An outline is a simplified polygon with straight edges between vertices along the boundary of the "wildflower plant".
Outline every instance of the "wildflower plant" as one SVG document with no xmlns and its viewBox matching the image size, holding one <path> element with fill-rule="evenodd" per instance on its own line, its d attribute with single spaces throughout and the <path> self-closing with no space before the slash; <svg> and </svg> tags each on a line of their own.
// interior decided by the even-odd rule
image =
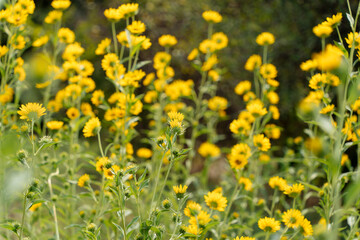
<svg viewBox="0 0 360 240">
<path fill-rule="evenodd" d="M 101 76 L 111 84 L 109 89 L 99 89 L 94 75 L 96 65 L 85 58 L 88 48 L 72 29 L 66 27 L 63 15 L 73 6 L 70 0 L 53 0 L 40 31 L 33 31 L 29 19 L 36 12 L 34 0 L 7 1 L 0 11 L 1 44 L 0 49 L 0 237 L 6 239 L 194 239 L 232 239 L 236 240 L 273 239 L 357 239 L 359 230 L 359 196 L 358 168 L 353 159 L 360 159 L 359 127 L 360 121 L 359 75 L 357 68 L 360 47 L 357 28 L 360 6 L 354 15 L 348 0 L 349 11 L 346 15 L 352 29 L 345 37 L 341 36 L 339 28 L 344 21 L 342 13 L 337 13 L 311 29 L 320 42 L 321 51 L 302 63 L 300 68 L 309 74 L 308 80 L 309 93 L 298 105 L 298 115 L 307 125 L 303 135 L 288 140 L 288 146 L 276 146 L 277 141 L 286 129 L 278 126 L 280 98 L 278 93 L 280 73 L 272 60 L 273 45 L 277 44 L 274 34 L 267 32 L 260 33 L 252 44 L 257 45 L 261 52 L 250 56 L 243 65 L 249 75 L 244 75 L 234 89 L 238 99 L 228 99 L 219 95 L 218 84 L 224 78 L 220 51 L 228 46 L 229 39 L 225 33 L 218 31 L 224 18 L 218 11 L 209 10 L 202 13 L 202 24 L 207 25 L 207 36 L 188 53 L 186 62 L 197 71 L 194 79 L 183 80 L 171 63 L 182 40 L 170 34 L 162 35 L 153 41 L 146 34 L 151 30 L 138 14 L 142 7 L 137 3 L 128 3 L 104 10 L 102 17 L 108 21 L 108 35 L 99 41 L 94 53 L 101 64 Z M 25 50 L 45 61 L 42 73 L 33 82 L 28 78 L 34 74 L 27 57 L 22 58 Z M 228 129 L 234 140 L 229 141 L 219 134 L 217 124 L 231 118 Z M 143 53 L 153 46 L 158 44 L 161 50 L 149 59 L 143 59 Z M 236 116 L 230 114 L 228 108 L 235 101 L 244 107 Z M 212 171 L 220 172 L 221 179 L 211 184 L 209 180 Z M 335 34 L 339 39 L 332 43 L 329 39 Z M 37 89 L 38 96 L 33 96 L 30 88 Z M 217 168 L 217 163 L 224 163 L 224 169 Z"/>
</svg>

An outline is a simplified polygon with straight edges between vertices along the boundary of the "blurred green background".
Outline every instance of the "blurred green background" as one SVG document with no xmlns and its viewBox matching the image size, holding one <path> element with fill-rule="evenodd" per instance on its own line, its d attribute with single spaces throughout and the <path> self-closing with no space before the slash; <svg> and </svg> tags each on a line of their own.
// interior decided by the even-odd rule
<svg viewBox="0 0 360 240">
<path fill-rule="evenodd" d="M 346 1 L 332 0 L 315 1 L 299 0 L 180 0 L 173 1 L 155 0 L 124 1 L 104 0 L 74 0 L 70 9 L 65 12 L 65 26 L 70 28 L 76 32 L 77 38 L 86 49 L 85 58 L 93 62 L 96 68 L 94 78 L 99 88 L 106 89 L 111 87 L 104 77 L 100 64 L 101 57 L 93 55 L 97 45 L 104 37 L 110 37 L 110 25 L 103 15 L 105 9 L 129 2 L 138 2 L 140 6 L 138 18 L 147 25 L 146 35 L 152 39 L 153 47 L 140 55 L 143 60 L 151 59 L 157 51 L 162 50 L 156 39 L 163 34 L 171 34 L 177 37 L 179 42 L 172 51 L 173 58 L 172 65 L 176 72 L 176 79 L 192 79 L 198 82 L 199 76 L 186 60 L 188 53 L 206 37 L 207 26 L 201 15 L 204 10 L 215 10 L 223 14 L 223 22 L 215 25 L 215 31 L 221 31 L 229 36 L 229 46 L 219 54 L 221 66 L 227 71 L 219 84 L 218 95 L 227 97 L 231 104 L 227 112 L 230 116 L 230 120 L 219 125 L 219 132 L 229 135 L 228 125 L 244 107 L 240 96 L 235 95 L 233 90 L 237 83 L 242 80 L 252 79 L 252 75 L 244 70 L 244 64 L 249 56 L 256 53 L 261 55 L 261 49 L 255 42 L 256 35 L 264 31 L 268 31 L 274 34 L 277 42 L 270 48 L 269 58 L 278 68 L 278 80 L 281 84 L 278 90 L 281 99 L 279 104 L 281 118 L 278 124 L 285 129 L 283 136 L 297 136 L 304 127 L 296 115 L 296 106 L 300 99 L 305 96 L 308 91 L 306 74 L 300 70 L 300 63 L 310 58 L 312 53 L 320 50 L 321 44 L 312 32 L 312 28 L 337 12 L 343 12 L 343 20 L 340 28 L 344 37 L 350 30 L 345 14 L 347 10 Z M 50 1 L 46 0 L 36 0 L 37 12 L 33 17 L 34 23 L 41 25 L 46 14 L 51 10 Z M 152 72 L 152 67 L 149 65 L 144 68 L 148 72 Z M 336 34 L 332 34 L 333 39 L 327 39 L 328 43 L 335 40 Z M 350 1 L 354 3 L 352 7 L 354 12 L 356 1 Z M 117 26 L 120 32 L 121 26 Z M 285 141 L 284 137 L 279 141 Z"/>
</svg>

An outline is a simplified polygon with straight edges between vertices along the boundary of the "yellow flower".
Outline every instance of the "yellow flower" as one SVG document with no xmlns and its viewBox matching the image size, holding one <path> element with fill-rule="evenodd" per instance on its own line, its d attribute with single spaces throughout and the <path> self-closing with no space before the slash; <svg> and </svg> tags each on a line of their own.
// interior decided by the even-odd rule
<svg viewBox="0 0 360 240">
<path fill-rule="evenodd" d="M 16 36 L 14 35 L 11 39 L 11 43 L 14 49 L 16 49 L 20 50 L 24 48 L 26 44 L 25 38 L 21 35 Z"/>
<path fill-rule="evenodd" d="M 218 72 L 214 70 L 210 70 L 208 73 L 209 78 L 213 80 L 215 82 L 219 81 L 220 80 L 220 76 Z"/>
<path fill-rule="evenodd" d="M 129 3 L 127 4 L 123 4 L 120 6 L 119 6 L 118 10 L 123 14 L 125 18 L 128 18 L 137 14 L 138 12 L 138 8 L 139 4 L 137 3 Z"/>
<path fill-rule="evenodd" d="M 311 77 L 310 81 L 309 82 L 309 87 L 315 90 L 320 89 L 324 83 L 325 84 L 327 81 L 327 79 L 326 74 L 324 74 L 318 73 Z"/>
<path fill-rule="evenodd" d="M 253 142 L 256 147 L 261 151 L 265 151 L 264 152 L 268 151 L 271 147 L 270 140 L 262 134 L 258 134 L 253 137 Z"/>
<path fill-rule="evenodd" d="M 92 118 L 86 122 L 85 127 L 84 125 L 83 131 L 84 137 L 90 137 L 94 136 L 100 131 L 101 125 L 101 124 L 98 118 L 96 117 L 94 118 Z"/>
<path fill-rule="evenodd" d="M 184 119 L 184 115 L 178 112 L 170 112 L 169 111 L 168 116 L 170 120 L 169 123 L 171 128 L 177 128 L 181 129 L 182 123 L 182 122 Z"/>
<path fill-rule="evenodd" d="M 238 235 L 237 237 L 232 240 L 255 240 L 255 238 L 251 237 L 245 237 L 241 236 L 239 239 Z"/>
<path fill-rule="evenodd" d="M 120 64 L 120 61 L 117 55 L 113 53 L 108 53 L 110 54 L 106 54 L 102 60 L 101 64 L 104 71 L 109 71 L 107 70 L 112 69 L 119 64 Z"/>
<path fill-rule="evenodd" d="M 279 97 L 277 93 L 273 91 L 271 91 L 267 93 L 266 96 L 268 99 L 271 105 L 272 104 L 277 104 L 279 101 Z"/>
<path fill-rule="evenodd" d="M 264 217 L 266 218 L 260 218 L 258 222 L 258 224 L 259 228 L 266 232 L 275 232 L 279 230 L 280 230 L 280 222 L 275 220 L 274 218 Z"/>
<path fill-rule="evenodd" d="M 283 213 L 282 218 L 282 220 L 287 227 L 292 228 L 296 228 L 298 227 L 300 223 L 303 219 L 304 218 L 300 211 L 295 209 L 291 209 Z"/>
<path fill-rule="evenodd" d="M 107 19 L 112 22 L 117 22 L 124 17 L 124 15 L 119 9 L 109 8 L 104 11 L 104 14 Z"/>
<path fill-rule="evenodd" d="M 345 37 L 345 39 L 347 43 L 349 48 L 351 49 L 353 45 L 354 41 L 355 43 L 354 49 L 355 48 L 359 48 L 360 40 L 360 34 L 357 32 L 356 31 L 354 35 L 353 32 L 350 32 L 347 37 L 346 39 Z"/>
<path fill-rule="evenodd" d="M 246 106 L 247 111 L 251 113 L 251 115 L 255 118 L 259 117 L 264 116 L 267 112 L 266 108 L 263 107 L 263 103 L 259 100 L 255 100 L 251 102 Z"/>
<path fill-rule="evenodd" d="M 194 225 L 199 225 L 201 227 L 205 227 L 205 225 L 209 223 L 211 220 L 211 215 L 204 211 L 200 211 L 198 215 L 195 217 L 191 217 L 189 221 L 189 224 Z"/>
<path fill-rule="evenodd" d="M 63 10 L 67 9 L 71 4 L 71 1 L 69 0 L 53 0 L 51 4 L 51 5 L 54 9 Z"/>
<path fill-rule="evenodd" d="M 182 186 L 181 184 L 177 186 L 173 186 L 173 190 L 175 193 L 178 199 L 179 197 L 179 199 L 183 198 L 184 194 L 185 194 L 188 187 L 187 185 Z"/>
<path fill-rule="evenodd" d="M 269 112 L 273 113 L 272 114 L 272 118 L 275 120 L 278 120 L 280 116 L 280 114 L 278 108 L 275 106 L 271 105 L 270 107 L 269 105 Z"/>
<path fill-rule="evenodd" d="M 341 166 L 344 166 L 347 161 L 349 161 L 349 156 L 347 154 L 343 154 L 341 158 Z"/>
<path fill-rule="evenodd" d="M 7 46 L 3 45 L 5 46 L 0 46 L 0 57 L 4 56 L 8 51 L 8 50 Z"/>
<path fill-rule="evenodd" d="M 54 11 L 50 11 L 46 17 L 44 21 L 48 24 L 52 24 L 61 19 L 63 14 L 62 12 L 57 10 L 52 10 Z"/>
<path fill-rule="evenodd" d="M 299 225 L 300 229 L 302 233 L 305 237 L 313 235 L 313 229 L 310 221 L 305 218 L 303 218 Z"/>
<path fill-rule="evenodd" d="M 205 142 L 201 144 L 198 150 L 199 154 L 203 157 L 215 157 L 220 155 L 220 150 L 217 146 L 213 144 L 208 142 Z"/>
<path fill-rule="evenodd" d="M 277 126 L 274 124 L 266 124 L 264 130 L 264 132 L 268 138 L 277 139 L 279 139 L 281 133 L 281 129 Z"/>
<path fill-rule="evenodd" d="M 196 48 L 192 50 L 187 57 L 187 60 L 190 61 L 194 60 L 197 56 L 198 56 L 199 52 L 197 48 Z"/>
<path fill-rule="evenodd" d="M 251 150 L 249 146 L 247 144 L 243 143 L 239 143 L 232 147 L 230 155 L 228 155 L 229 161 L 231 168 L 236 169 L 243 169 L 246 165 L 248 163 L 248 159 L 251 155 Z"/>
<path fill-rule="evenodd" d="M 146 158 L 151 158 L 153 153 L 152 152 L 150 149 L 146 148 L 139 148 L 136 153 L 138 157 L 148 159 Z"/>
<path fill-rule="evenodd" d="M 19 111 L 16 112 L 20 115 L 20 119 L 26 120 L 29 121 L 34 120 L 34 121 L 39 119 L 42 116 L 46 114 L 45 112 L 46 110 L 43 106 L 42 108 L 42 104 L 36 103 L 27 103 L 26 105 L 22 104 Z"/>
<path fill-rule="evenodd" d="M 149 91 L 145 94 L 144 98 L 144 102 L 147 103 L 154 103 L 152 102 L 156 101 L 157 97 L 158 97 L 158 93 L 155 91 Z"/>
<path fill-rule="evenodd" d="M 203 71 L 207 71 L 211 70 L 214 66 L 215 65 L 218 63 L 218 59 L 216 55 L 214 54 L 212 55 L 204 62 L 202 67 L 201 70 Z"/>
<path fill-rule="evenodd" d="M 29 209 L 29 211 L 33 212 L 37 210 L 42 204 L 43 203 L 35 203 L 37 204 L 33 204 Z"/>
<path fill-rule="evenodd" d="M 264 78 L 269 79 L 267 78 L 273 79 L 277 77 L 277 71 L 276 67 L 272 64 L 263 64 L 260 68 L 260 73 Z"/>
<path fill-rule="evenodd" d="M 34 47 L 40 47 L 44 45 L 48 42 L 49 38 L 46 34 L 45 36 L 43 36 L 34 41 L 32 45 Z"/>
<path fill-rule="evenodd" d="M 80 109 L 83 114 L 83 115 L 88 116 L 94 117 L 94 113 L 93 113 L 91 105 L 88 103 L 82 103 Z"/>
<path fill-rule="evenodd" d="M 230 127 L 229 127 L 231 132 L 235 134 L 242 134 L 247 135 L 251 127 L 250 123 L 244 119 L 240 118 L 238 119 L 236 119 L 231 122 Z"/>
<path fill-rule="evenodd" d="M 287 186 L 287 181 L 284 179 L 280 177 L 276 176 L 269 179 L 269 186 L 274 189 L 279 189 L 280 191 L 284 191 Z"/>
<path fill-rule="evenodd" d="M 216 43 L 213 41 L 209 39 L 206 39 L 202 41 L 199 45 L 199 49 L 202 53 L 206 54 L 209 53 L 213 53 L 216 49 Z"/>
<path fill-rule="evenodd" d="M 324 38 L 329 37 L 333 30 L 332 27 L 329 26 L 324 24 L 320 24 L 318 25 L 313 28 L 313 32 L 317 37 Z"/>
<path fill-rule="evenodd" d="M 219 33 L 214 33 L 211 38 L 211 40 L 215 43 L 217 51 L 218 50 L 222 49 L 226 47 L 227 47 L 228 43 L 228 39 L 226 35 L 222 32 L 217 32 Z"/>
<path fill-rule="evenodd" d="M 111 42 L 112 41 L 108 38 L 106 38 L 102 40 L 98 45 L 96 51 L 95 49 L 95 54 L 98 55 L 104 55 L 106 53 L 106 49 L 110 46 Z"/>
<path fill-rule="evenodd" d="M 98 90 L 94 91 L 92 95 L 91 102 L 96 106 L 98 106 L 103 102 L 104 98 L 104 92 L 101 90 Z"/>
<path fill-rule="evenodd" d="M 73 61 L 74 61 L 83 54 L 85 50 L 81 47 L 80 43 L 76 42 L 68 45 L 67 45 L 63 53 L 62 57 L 64 60 Z"/>
<path fill-rule="evenodd" d="M 335 107 L 334 104 L 329 104 L 331 105 L 328 105 L 320 110 L 321 115 L 322 114 L 326 114 L 332 111 L 334 108 Z"/>
<path fill-rule="evenodd" d="M 257 68 L 261 66 L 262 62 L 262 59 L 260 55 L 255 54 L 255 55 L 250 56 L 246 62 L 245 65 L 245 70 L 249 71 L 253 71 Z"/>
<path fill-rule="evenodd" d="M 197 235 L 198 235 L 202 232 L 201 231 L 197 225 L 190 225 L 186 227 L 185 228 L 186 232 L 190 234 Z"/>
<path fill-rule="evenodd" d="M 210 23 L 218 23 L 222 21 L 222 15 L 215 11 L 209 10 L 210 11 L 206 11 L 202 13 L 202 18 L 203 16 L 204 20 Z"/>
<path fill-rule="evenodd" d="M 164 47 L 171 47 L 177 44 L 177 40 L 175 36 L 169 35 L 162 35 L 158 40 L 159 44 Z"/>
<path fill-rule="evenodd" d="M 222 97 L 216 96 L 210 99 L 209 98 L 208 105 L 209 109 L 213 110 L 214 111 L 222 111 L 226 109 L 228 104 L 228 100 Z"/>
<path fill-rule="evenodd" d="M 339 26 L 342 19 L 342 13 L 340 12 L 341 13 L 337 13 L 337 14 L 332 16 L 331 18 L 329 17 L 326 18 L 326 22 L 323 22 L 323 24 L 327 25 L 334 28 L 338 26 L 338 24 Z"/>
<path fill-rule="evenodd" d="M 316 61 L 314 60 L 308 60 L 306 61 L 302 63 L 301 63 L 300 67 L 302 71 L 310 71 L 316 69 L 318 65 Z"/>
<path fill-rule="evenodd" d="M 256 39 L 256 43 L 261 46 L 267 45 L 271 45 L 275 42 L 275 38 L 274 35 L 268 32 L 264 32 L 260 34 L 259 34 Z"/>
<path fill-rule="evenodd" d="M 238 182 L 240 185 L 244 185 L 243 186 L 246 191 L 251 191 L 252 189 L 252 183 L 250 179 L 249 178 L 241 177 Z"/>
<path fill-rule="evenodd" d="M 143 81 L 143 85 L 146 86 L 150 85 L 151 83 L 155 78 L 155 74 L 153 73 L 149 73 L 145 78 Z"/>
<path fill-rule="evenodd" d="M 59 41 L 67 44 L 73 43 L 75 40 L 75 35 L 73 31 L 68 28 L 60 28 L 58 32 L 58 35 Z"/>
<path fill-rule="evenodd" d="M 61 129 L 64 123 L 61 121 L 50 121 L 46 123 L 46 125 L 49 129 L 53 130 L 57 130 Z"/>
<path fill-rule="evenodd" d="M 189 217 L 196 216 L 198 215 L 201 210 L 201 205 L 199 205 L 199 204 L 195 202 L 190 200 L 189 202 L 188 200 L 186 207 L 185 206 L 184 212 L 185 216 Z"/>
<path fill-rule="evenodd" d="M 295 197 L 299 195 L 304 189 L 304 185 L 300 184 L 293 184 L 295 185 L 285 187 L 284 191 L 284 195 L 285 194 L 289 196 L 294 198 Z"/>
<path fill-rule="evenodd" d="M 235 93 L 239 95 L 242 95 L 247 92 L 251 90 L 251 82 L 247 80 L 239 82 L 235 88 Z"/>
<path fill-rule="evenodd" d="M 266 163 L 270 161 L 270 156 L 266 154 L 262 153 L 259 155 L 259 161 L 263 163 Z"/>
<path fill-rule="evenodd" d="M 328 44 L 323 52 L 316 54 L 313 55 L 313 60 L 317 62 L 317 68 L 322 71 L 330 71 L 337 68 L 340 64 L 342 60 L 343 52 L 337 47 L 333 45 Z"/>
<path fill-rule="evenodd" d="M 215 192 L 208 192 L 208 194 L 204 196 L 206 204 L 210 208 L 214 210 L 220 211 L 224 211 L 226 206 L 227 206 L 227 199 L 224 197 L 223 197 L 221 193 Z"/>
<path fill-rule="evenodd" d="M 133 34 L 140 34 L 144 32 L 145 32 L 146 27 L 144 23 L 140 21 L 133 21 L 129 26 L 128 24 L 127 29 Z"/>
<path fill-rule="evenodd" d="M 80 113 L 78 109 L 74 107 L 72 107 L 68 109 L 66 113 L 66 114 L 68 117 L 68 118 L 72 120 L 78 118 L 80 115 Z"/>
<path fill-rule="evenodd" d="M 24 81 L 26 77 L 26 73 L 23 67 L 21 66 L 16 66 L 14 69 L 14 73 L 17 77 L 19 81 Z"/>
<path fill-rule="evenodd" d="M 110 168 L 106 168 L 106 165 L 104 171 L 104 175 L 106 178 L 111 180 L 114 179 L 114 178 L 116 174 L 120 169 L 120 167 L 116 165 L 112 165 Z"/>
<path fill-rule="evenodd" d="M 81 176 L 78 181 L 78 186 L 80 187 L 84 187 L 86 183 L 88 183 L 90 180 L 90 176 L 87 174 L 85 174 Z"/>
</svg>

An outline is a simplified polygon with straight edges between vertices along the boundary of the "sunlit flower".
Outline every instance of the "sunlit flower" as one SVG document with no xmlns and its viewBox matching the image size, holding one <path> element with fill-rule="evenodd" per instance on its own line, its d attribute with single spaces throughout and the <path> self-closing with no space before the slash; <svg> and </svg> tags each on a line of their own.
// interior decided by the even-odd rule
<svg viewBox="0 0 360 240">
<path fill-rule="evenodd" d="M 42 116 L 46 114 L 45 112 L 46 110 L 43 106 L 42 108 L 42 104 L 36 103 L 27 103 L 26 105 L 22 104 L 18 111 L 16 112 L 20 115 L 20 119 L 26 120 L 29 121 L 33 121 L 37 120 Z"/>
<path fill-rule="evenodd" d="M 64 123 L 65 122 L 59 121 L 50 121 L 46 123 L 46 125 L 49 129 L 53 130 L 57 130 L 61 129 Z"/>
<path fill-rule="evenodd" d="M 86 122 L 86 123 L 83 129 L 84 137 L 90 137 L 94 136 L 100 131 L 101 125 L 100 120 L 96 117 L 94 118 L 92 118 Z"/>
<path fill-rule="evenodd" d="M 226 206 L 227 206 L 227 200 L 221 193 L 215 192 L 208 192 L 208 194 L 204 196 L 206 204 L 208 205 L 208 207 L 214 210 L 220 211 L 224 211 Z"/>
<path fill-rule="evenodd" d="M 268 32 L 264 32 L 260 34 L 259 34 L 256 39 L 256 43 L 261 46 L 267 45 L 271 45 L 275 42 L 275 38 L 274 35 Z"/>
<path fill-rule="evenodd" d="M 264 217 L 266 218 L 260 218 L 258 222 L 258 224 L 259 228 L 266 232 L 275 232 L 279 230 L 280 230 L 280 222 L 275 220 L 274 218 Z"/>
<path fill-rule="evenodd" d="M 90 180 L 90 176 L 87 174 L 85 174 L 81 176 L 78 181 L 78 186 L 80 187 L 84 187 Z"/>
<path fill-rule="evenodd" d="M 173 186 L 173 190 L 175 193 L 177 197 L 178 198 L 180 199 L 184 197 L 184 193 L 185 194 L 188 187 L 187 185 L 182 186 L 181 184 L 177 186 Z"/>
<path fill-rule="evenodd" d="M 212 23 L 218 23 L 222 21 L 222 17 L 219 13 L 215 11 L 209 10 L 210 11 L 206 11 L 202 13 L 202 17 L 203 17 L 205 21 Z"/>
</svg>

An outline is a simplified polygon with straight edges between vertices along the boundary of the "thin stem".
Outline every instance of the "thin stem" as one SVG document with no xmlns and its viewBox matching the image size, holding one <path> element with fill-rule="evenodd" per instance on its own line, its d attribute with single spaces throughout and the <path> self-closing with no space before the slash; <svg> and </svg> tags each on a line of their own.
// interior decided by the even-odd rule
<svg viewBox="0 0 360 240">
<path fill-rule="evenodd" d="M 226 230 L 228 225 L 227 221 L 229 214 L 230 211 L 233 203 L 239 193 L 240 189 L 239 188 L 239 184 L 236 184 L 235 190 L 234 190 L 232 195 L 228 206 L 227 207 L 224 218 L 223 223 L 218 225 L 217 231 L 219 231 L 219 234 L 218 234 L 220 237 L 224 229 Z M 226 228 L 224 228 L 223 229 L 222 224 L 226 224 Z"/>
<path fill-rule="evenodd" d="M 56 207 L 55 202 L 53 202 L 53 210 L 55 226 L 56 234 L 56 239 L 59 240 L 60 240 L 59 230 L 58 223 Z M 57 169 L 56 172 L 50 174 L 48 180 L 49 189 L 51 198 L 53 197 L 52 183 L 51 180 L 52 177 L 55 176 L 59 174 L 59 169 Z"/>
<path fill-rule="evenodd" d="M 161 169 L 163 160 L 166 154 L 166 151 L 164 151 L 163 155 L 160 162 L 159 161 L 159 165 L 156 177 L 155 184 L 155 185 L 152 198 L 150 206 L 149 218 L 150 217 L 152 210 L 153 207 L 152 206 L 155 199 L 156 192 L 160 176 Z"/>
<path fill-rule="evenodd" d="M 98 137 L 98 143 L 102 158 L 103 157 L 105 157 L 103 150 L 101 141 L 100 130 L 99 131 L 97 135 Z"/>
<path fill-rule="evenodd" d="M 170 163 L 170 167 L 169 165 L 164 181 L 163 179 L 164 184 L 162 185 L 158 199 L 155 204 L 155 210 L 158 204 L 161 199 L 162 194 L 167 181 L 167 179 L 169 175 L 171 169 L 173 165 L 173 159 L 171 156 Z"/>
<path fill-rule="evenodd" d="M 22 217 L 21 226 L 19 238 L 20 240 L 24 239 L 22 238 L 23 234 L 23 231 L 25 218 L 26 204 L 27 201 L 26 194 L 24 194 L 23 204 L 23 208 Z"/>
<path fill-rule="evenodd" d="M 118 45 L 116 37 L 116 33 L 115 22 L 112 22 L 112 34 L 114 43 L 114 47 L 116 55 L 118 55 Z"/>
<path fill-rule="evenodd" d="M 275 188 L 273 195 L 271 208 L 270 211 L 271 215 L 269 216 L 272 217 L 274 213 L 273 214 L 275 206 L 276 203 L 275 198 L 277 194 L 278 190 L 278 189 Z"/>
<path fill-rule="evenodd" d="M 336 26 L 337 33 L 342 46 L 344 46 L 342 38 L 340 33 L 339 30 L 338 26 Z"/>
</svg>

